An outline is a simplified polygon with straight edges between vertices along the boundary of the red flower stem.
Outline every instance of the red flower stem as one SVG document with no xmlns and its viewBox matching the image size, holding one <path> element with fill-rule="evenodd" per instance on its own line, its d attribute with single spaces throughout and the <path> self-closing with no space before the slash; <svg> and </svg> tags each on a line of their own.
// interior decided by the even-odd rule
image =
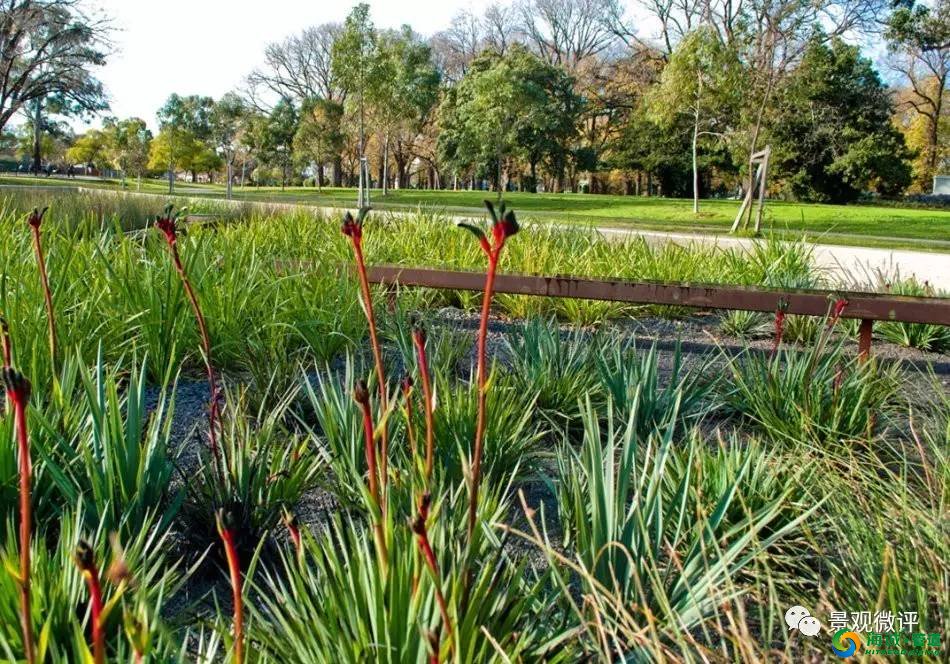
<svg viewBox="0 0 950 664">
<path fill-rule="evenodd" d="M 91 626 L 93 646 L 93 656 L 95 664 L 105 664 L 105 648 L 104 633 L 102 627 L 102 618 L 103 602 L 102 593 L 98 570 L 93 562 L 82 570 L 90 596 L 91 616 Z"/>
<path fill-rule="evenodd" d="M 486 418 L 487 387 L 486 352 L 488 323 L 496 270 L 501 249 L 500 245 L 489 254 L 489 265 L 485 285 L 480 323 L 477 341 L 477 371 L 478 405 L 472 466 L 471 489 L 468 516 L 468 535 L 469 543 L 473 539 L 476 523 L 478 496 L 480 484 L 481 461 L 483 450 L 483 442 Z"/>
<path fill-rule="evenodd" d="M 23 377 L 7 367 L 4 372 L 4 380 L 7 390 L 7 401 L 13 406 L 15 430 L 18 444 L 20 521 L 19 527 L 20 557 L 21 623 L 25 658 L 28 664 L 33 664 L 35 661 L 31 606 L 31 549 L 32 508 L 31 495 L 32 467 L 26 413 L 26 408 L 29 397 L 29 385 Z"/>
<path fill-rule="evenodd" d="M 218 394 L 217 383 L 212 361 L 210 337 L 205 320 L 196 295 L 180 258 L 176 243 L 170 242 L 169 246 L 175 267 L 180 277 L 194 313 L 201 337 L 210 396 L 209 417 L 209 439 L 213 457 L 217 463 L 219 459 L 219 453 L 217 439 L 217 431 L 219 415 Z"/>
<path fill-rule="evenodd" d="M 53 302 L 42 245 L 39 225 L 31 225 L 34 250 L 36 257 L 47 311 L 49 344 L 50 351 L 52 372 L 55 377 L 56 371 L 57 345 L 57 338 Z"/>
<path fill-rule="evenodd" d="M 372 416 L 368 401 L 361 401 L 359 404 L 362 412 L 364 432 L 364 449 L 368 470 L 368 487 L 372 498 L 377 507 L 379 506 L 380 498 L 378 487 L 378 472 L 375 441 L 374 441 Z"/>
<path fill-rule="evenodd" d="M 221 528 L 220 533 L 224 546 L 229 568 L 233 602 L 234 646 L 234 656 L 233 663 L 242 664 L 244 655 L 243 632 L 243 607 L 242 584 L 239 557 L 235 542 L 233 530 L 226 528 Z"/>
<path fill-rule="evenodd" d="M 25 651 L 27 662 L 34 662 L 30 593 L 31 583 L 31 552 L 30 548 L 32 519 L 31 489 L 32 469 L 25 409 L 25 404 L 15 399 L 14 407 L 20 462 L 20 560 L 22 625 Z"/>
<path fill-rule="evenodd" d="M 373 420 L 369 402 L 369 398 L 362 381 L 357 388 L 357 400 L 362 412 L 364 432 L 364 444 L 368 470 L 368 488 L 372 499 L 380 515 L 374 515 L 374 533 L 380 556 L 385 561 L 388 557 L 387 549 L 383 527 L 383 521 L 385 512 L 378 486 L 378 470 Z"/>
<path fill-rule="evenodd" d="M 387 388 L 381 350 L 378 338 L 369 282 L 362 250 L 362 239 L 354 236 L 353 243 L 365 312 L 367 319 L 378 384 L 381 410 L 384 414 L 388 412 L 388 401 Z M 388 434 L 387 429 L 385 425 L 381 431 L 380 461 L 379 465 L 382 495 L 385 496 L 386 490 L 388 467 Z"/>
<path fill-rule="evenodd" d="M 424 340 L 421 334 L 413 333 L 413 341 L 416 349 L 422 385 L 424 404 L 424 414 L 426 429 L 425 477 L 427 486 L 432 474 L 434 459 L 434 427 L 432 388 Z"/>
</svg>

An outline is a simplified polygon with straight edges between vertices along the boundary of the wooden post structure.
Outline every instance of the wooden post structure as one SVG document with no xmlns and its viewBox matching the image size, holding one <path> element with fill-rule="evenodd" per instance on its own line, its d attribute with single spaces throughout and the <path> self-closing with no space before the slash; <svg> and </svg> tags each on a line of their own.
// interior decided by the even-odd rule
<svg viewBox="0 0 950 664">
<path fill-rule="evenodd" d="M 758 186 L 758 206 L 756 222 L 756 232 L 760 231 L 762 214 L 764 207 L 764 201 L 766 185 L 767 169 L 771 151 L 770 145 L 762 150 L 753 154 L 750 159 L 750 165 L 757 164 L 756 172 L 749 190 L 747 191 L 730 231 L 732 233 L 737 232 L 741 223 L 744 230 L 748 225 L 748 220 L 742 223 L 747 211 L 751 212 L 752 199 L 755 191 Z"/>
</svg>

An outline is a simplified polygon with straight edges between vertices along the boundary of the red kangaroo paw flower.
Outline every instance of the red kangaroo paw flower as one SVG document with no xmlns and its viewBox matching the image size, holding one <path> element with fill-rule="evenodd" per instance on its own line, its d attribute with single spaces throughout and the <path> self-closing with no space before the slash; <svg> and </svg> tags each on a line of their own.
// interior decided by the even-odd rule
<svg viewBox="0 0 950 664">
<path fill-rule="evenodd" d="M 102 622 L 103 599 L 99 572 L 95 563 L 93 548 L 85 541 L 80 541 L 77 546 L 74 555 L 75 560 L 86 582 L 90 596 L 91 626 L 94 660 L 95 664 L 105 664 L 105 643 Z"/>
<path fill-rule="evenodd" d="M 388 390 L 380 345 L 378 337 L 370 287 L 362 247 L 362 230 L 364 221 L 370 209 L 365 207 L 358 212 L 356 219 L 349 211 L 344 217 L 342 228 L 343 234 L 351 238 L 367 322 L 379 389 L 379 400 L 381 411 L 385 414 L 388 410 Z M 388 427 L 384 426 L 381 432 L 381 442 L 379 464 L 380 468 L 381 496 L 385 496 L 388 476 Z M 380 504 L 381 509 L 385 510 L 385 499 Z"/>
<path fill-rule="evenodd" d="M 31 230 L 34 248 L 41 284 L 43 290 L 48 322 L 48 335 L 52 370 L 55 377 L 57 352 L 57 338 L 53 300 L 44 255 L 40 230 L 43 219 L 48 208 L 46 206 L 41 210 L 34 208 L 28 219 Z"/>
<path fill-rule="evenodd" d="M 831 329 L 836 325 L 841 315 L 849 303 L 847 299 L 843 298 L 839 298 L 834 303 L 831 315 L 828 322 L 828 328 Z"/>
</svg>

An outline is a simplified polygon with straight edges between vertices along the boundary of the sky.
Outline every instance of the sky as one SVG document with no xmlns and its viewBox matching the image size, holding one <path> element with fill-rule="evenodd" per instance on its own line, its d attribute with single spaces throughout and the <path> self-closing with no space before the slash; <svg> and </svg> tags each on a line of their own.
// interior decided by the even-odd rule
<svg viewBox="0 0 950 664">
<path fill-rule="evenodd" d="M 110 97 L 111 115 L 118 117 L 140 117 L 155 129 L 155 113 L 171 93 L 209 95 L 216 98 L 240 85 L 244 77 L 261 62 L 265 46 L 310 26 L 328 22 L 342 22 L 356 0 L 266 0 L 262 2 L 243 0 L 164 0 L 152 3 L 139 0 L 93 0 L 88 4 L 113 20 L 115 52 L 98 74 Z M 424 36 L 445 28 L 459 11 L 470 9 L 480 14 L 492 0 L 369 0 L 372 20 L 378 28 L 395 28 L 407 23 Z"/>
</svg>

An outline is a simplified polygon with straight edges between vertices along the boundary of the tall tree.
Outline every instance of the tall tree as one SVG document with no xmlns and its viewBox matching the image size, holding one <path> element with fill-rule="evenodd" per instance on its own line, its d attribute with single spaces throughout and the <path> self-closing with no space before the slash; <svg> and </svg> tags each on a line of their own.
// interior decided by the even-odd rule
<svg viewBox="0 0 950 664">
<path fill-rule="evenodd" d="M 93 68 L 104 64 L 109 51 L 109 27 L 106 22 L 88 15 L 75 0 L 0 0 L 0 132 L 20 109 L 32 111 L 38 99 L 42 104 L 50 97 L 59 97 L 60 103 L 93 110 L 100 110 L 103 100 L 102 86 L 92 73 Z"/>
<path fill-rule="evenodd" d="M 652 114 L 662 126 L 668 129 L 674 126 L 685 115 L 691 126 L 692 181 L 693 211 L 699 213 L 699 181 L 698 148 L 701 138 L 713 137 L 720 140 L 727 135 L 735 121 L 737 109 L 741 99 L 743 74 L 735 51 L 722 41 L 716 31 L 709 26 L 703 26 L 686 35 L 674 51 L 662 73 L 660 83 L 651 94 L 650 105 Z"/>
<path fill-rule="evenodd" d="M 518 6 L 519 27 L 525 39 L 541 57 L 551 64 L 563 67 L 575 75 L 583 62 L 602 53 L 612 46 L 616 36 L 605 19 L 615 4 L 615 0 L 521 0 Z"/>
<path fill-rule="evenodd" d="M 563 164 L 561 157 L 568 152 L 568 142 L 576 133 L 575 121 L 583 102 L 573 93 L 572 79 L 561 69 L 550 65 L 520 46 L 514 46 L 503 56 L 488 50 L 472 63 L 468 74 L 444 99 L 439 112 L 440 120 L 439 151 L 445 161 L 455 169 L 487 177 L 499 193 L 504 189 L 511 171 L 520 161 L 528 163 L 534 177 L 537 164 L 547 156 L 556 167 Z"/>
<path fill-rule="evenodd" d="M 152 134 L 143 119 L 133 117 L 121 120 L 113 118 L 107 118 L 103 123 L 103 132 L 106 137 L 107 151 L 113 166 L 121 171 L 123 180 L 129 173 L 137 178 L 139 189 L 141 185 L 141 178 L 147 169 L 152 138 Z"/>
<path fill-rule="evenodd" d="M 779 108 L 771 134 L 778 173 L 785 180 L 792 194 L 800 199 L 839 203 L 852 201 L 870 188 L 887 196 L 900 193 L 910 182 L 909 154 L 902 135 L 892 124 L 893 105 L 889 92 L 868 59 L 860 56 L 860 50 L 836 38 L 829 43 L 816 36 L 806 49 L 801 62 L 779 92 Z"/>
<path fill-rule="evenodd" d="M 214 103 L 209 118 L 211 141 L 215 149 L 226 165 L 226 198 L 231 200 L 234 174 L 234 163 L 240 146 L 239 137 L 247 111 L 244 101 L 235 93 L 227 93 L 221 99 Z"/>
<path fill-rule="evenodd" d="M 94 129 L 90 129 L 76 139 L 72 146 L 66 152 L 66 159 L 73 163 L 80 163 L 100 169 L 108 160 L 108 138 L 104 131 Z"/>
<path fill-rule="evenodd" d="M 938 171 L 941 155 L 941 130 L 945 113 L 945 100 L 950 69 L 950 0 L 938 0 L 933 6 L 899 7 L 892 15 L 888 24 L 887 35 L 889 48 L 893 56 L 891 66 L 905 78 L 910 88 L 902 100 L 925 120 L 922 168 L 916 175 L 922 187 L 930 183 Z"/>
<path fill-rule="evenodd" d="M 277 167 L 280 171 L 282 187 L 286 185 L 289 167 L 294 163 L 294 138 L 298 130 L 299 117 L 296 109 L 290 99 L 282 98 L 260 126 L 261 136 L 261 156 L 265 162 Z"/>
<path fill-rule="evenodd" d="M 342 168 L 340 155 L 344 147 L 345 137 L 342 129 L 343 107 L 340 103 L 319 98 L 306 100 L 301 108 L 299 125 L 293 140 L 295 152 L 316 163 L 316 177 L 318 186 L 322 187 L 324 182 L 324 165 L 328 162 L 332 163 L 332 178 L 333 186 L 338 187 L 342 185 Z"/>
<path fill-rule="evenodd" d="M 212 137 L 212 129 L 211 118 L 214 107 L 214 101 L 211 97 L 198 95 L 183 96 L 173 93 L 157 113 L 161 131 L 160 135 L 170 157 L 169 168 L 176 166 L 190 170 L 192 174 L 192 181 L 196 181 L 199 164 L 194 160 L 204 150 L 210 149 L 210 141 Z M 169 174 L 170 190 L 172 186 L 172 175 L 171 170 Z M 206 159 L 199 165 L 205 165 Z"/>
<path fill-rule="evenodd" d="M 52 104 L 55 110 L 64 114 L 102 110 L 105 106 L 105 97 L 101 84 L 94 76 L 93 69 L 104 64 L 110 48 L 108 23 L 87 14 L 76 0 L 0 0 L 0 132 L 16 112 L 23 110 L 33 117 L 37 140 L 42 127 L 42 118 L 46 104 Z M 39 155 L 34 154 L 34 162 L 39 166 Z"/>
<path fill-rule="evenodd" d="M 377 66 L 380 61 L 377 49 L 377 33 L 369 14 L 369 5 L 362 3 L 355 6 L 347 17 L 339 36 L 333 43 L 333 64 L 332 71 L 347 92 L 356 96 L 360 123 L 360 154 L 364 155 L 366 147 L 365 117 L 367 97 L 376 86 L 380 71 Z"/>
<path fill-rule="evenodd" d="M 380 61 L 377 50 L 377 32 L 370 18 L 368 4 L 362 3 L 355 6 L 345 20 L 342 31 L 333 43 L 332 58 L 332 72 L 348 95 L 354 95 L 358 120 L 358 144 L 360 163 L 360 168 L 364 169 L 366 148 L 366 112 L 367 98 L 377 86 L 380 69 L 377 65 Z M 359 193 L 359 205 L 364 203 L 362 188 Z M 368 171 L 364 176 L 368 178 Z"/>
<path fill-rule="evenodd" d="M 379 36 L 377 50 L 377 61 L 374 66 L 377 72 L 370 91 L 373 116 L 379 126 L 383 145 L 383 173 L 381 177 L 384 195 L 387 193 L 389 176 L 388 171 L 389 156 L 393 145 L 397 169 L 397 182 L 402 186 L 406 185 L 408 164 L 414 152 L 414 144 L 422 129 L 422 124 L 429 116 L 438 98 L 440 78 L 432 60 L 430 47 L 416 37 L 407 25 L 398 32 L 386 32 Z"/>
</svg>

